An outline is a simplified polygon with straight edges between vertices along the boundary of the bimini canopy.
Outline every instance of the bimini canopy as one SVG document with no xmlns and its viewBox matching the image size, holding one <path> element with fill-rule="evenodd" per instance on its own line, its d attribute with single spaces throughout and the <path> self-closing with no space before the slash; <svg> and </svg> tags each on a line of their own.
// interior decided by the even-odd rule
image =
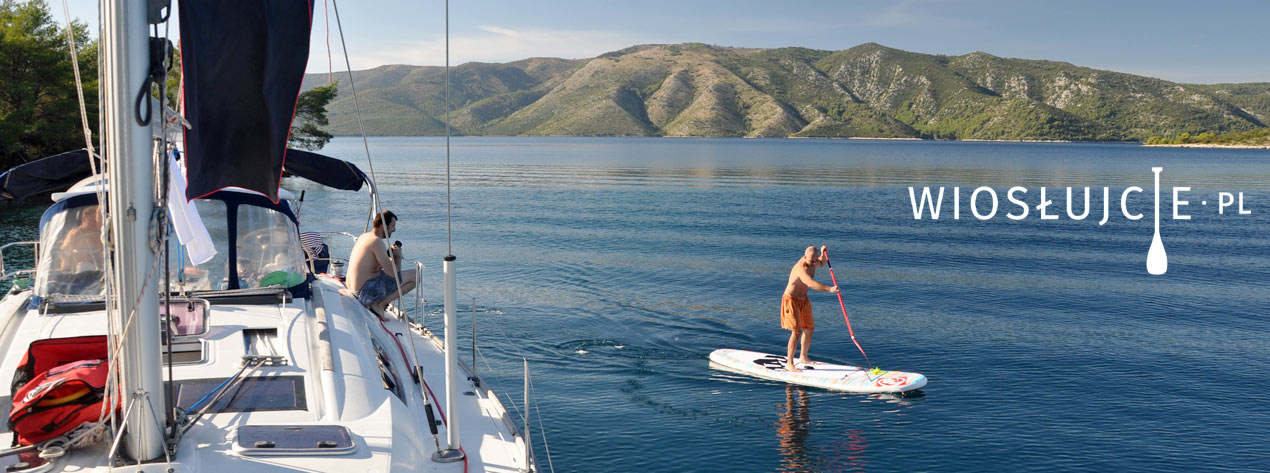
<svg viewBox="0 0 1270 473">
<path fill-rule="evenodd" d="M 80 149 L 43 158 L 16 166 L 0 175 L 0 199 L 23 200 L 29 196 L 68 189 L 74 184 L 92 175 L 87 149 Z"/>
<path fill-rule="evenodd" d="M 78 182 L 90 177 L 92 173 L 87 151 L 82 149 L 47 157 L 17 166 L 0 175 L 0 199 L 22 200 L 34 195 L 65 190 Z M 364 182 L 370 181 L 356 165 L 349 162 L 316 153 L 289 148 L 284 169 L 289 174 L 341 190 L 360 190 Z"/>
</svg>

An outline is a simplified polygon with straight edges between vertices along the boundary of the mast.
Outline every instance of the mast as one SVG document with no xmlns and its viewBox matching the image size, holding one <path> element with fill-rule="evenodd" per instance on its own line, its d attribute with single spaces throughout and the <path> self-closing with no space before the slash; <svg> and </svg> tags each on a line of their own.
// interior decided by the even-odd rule
<svg viewBox="0 0 1270 473">
<path fill-rule="evenodd" d="M 163 422 L 162 375 L 160 361 L 160 325 L 158 317 L 157 277 L 148 277 L 150 272 L 160 270 L 155 266 L 156 257 L 149 245 L 149 231 L 154 205 L 154 176 L 152 160 L 152 132 L 149 126 L 138 125 L 133 107 L 134 94 L 150 92 L 142 89 L 149 63 L 149 42 L 146 2 L 106 0 L 102 7 L 101 55 L 103 102 L 102 106 L 104 153 L 108 161 L 108 205 L 113 236 L 110 241 L 113 258 L 114 299 L 109 305 L 116 334 L 125 334 L 117 364 L 122 374 L 121 396 L 128 418 L 124 419 L 127 455 L 137 461 L 149 461 L 164 455 Z M 124 327 L 131 316 L 131 327 Z"/>
</svg>

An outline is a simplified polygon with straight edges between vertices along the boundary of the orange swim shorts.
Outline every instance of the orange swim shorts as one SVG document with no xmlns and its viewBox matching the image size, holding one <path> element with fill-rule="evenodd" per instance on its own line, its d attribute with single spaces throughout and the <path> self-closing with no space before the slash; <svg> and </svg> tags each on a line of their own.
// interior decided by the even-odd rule
<svg viewBox="0 0 1270 473">
<path fill-rule="evenodd" d="M 814 329 L 815 325 L 812 313 L 812 308 L 808 298 L 795 298 L 788 295 L 783 295 L 781 306 L 781 325 L 783 329 L 794 330 Z"/>
</svg>

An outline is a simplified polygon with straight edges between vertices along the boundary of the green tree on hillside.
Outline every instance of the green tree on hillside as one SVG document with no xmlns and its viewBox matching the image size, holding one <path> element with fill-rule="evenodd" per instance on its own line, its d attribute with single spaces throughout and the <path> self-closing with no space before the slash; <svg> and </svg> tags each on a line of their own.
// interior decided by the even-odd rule
<svg viewBox="0 0 1270 473">
<path fill-rule="evenodd" d="M 1184 132 L 1176 138 L 1170 139 L 1157 136 L 1151 136 L 1142 143 L 1149 145 L 1205 144 L 1256 146 L 1270 146 L 1270 127 L 1263 127 L 1250 130 L 1226 133 L 1204 132 L 1194 136 Z"/>
<path fill-rule="evenodd" d="M 0 171 L 43 156 L 85 147 L 74 78 L 65 31 L 54 23 L 47 5 L 43 1 L 18 2 L 14 0 L 0 0 Z M 71 26 L 76 40 L 89 124 L 94 127 L 97 123 L 97 43 L 89 39 L 85 23 L 74 21 Z"/>
<path fill-rule="evenodd" d="M 329 125 L 326 106 L 338 95 L 338 81 L 325 86 L 319 86 L 303 92 L 299 95 L 289 140 L 288 145 L 299 149 L 314 150 L 320 149 L 332 139 L 333 135 L 322 128 Z"/>
</svg>

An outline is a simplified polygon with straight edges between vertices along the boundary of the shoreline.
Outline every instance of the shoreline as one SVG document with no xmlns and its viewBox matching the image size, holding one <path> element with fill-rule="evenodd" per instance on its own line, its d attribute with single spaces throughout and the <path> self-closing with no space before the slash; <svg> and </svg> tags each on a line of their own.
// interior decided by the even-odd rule
<svg viewBox="0 0 1270 473">
<path fill-rule="evenodd" d="M 1186 144 L 1143 144 L 1140 146 L 1147 147 L 1185 148 L 1195 148 L 1238 149 L 1270 149 L 1270 145 L 1259 145 L 1217 144 L 1188 143 Z"/>
<path fill-rule="evenodd" d="M 479 138 L 483 137 L 498 138 L 654 138 L 677 139 L 777 139 L 802 140 L 811 139 L 840 140 L 916 141 L 947 142 L 1002 143 L 1081 143 L 1137 145 L 1143 147 L 1200 148 L 1221 149 L 1270 149 L 1270 145 L 1237 145 L 1192 143 L 1184 144 L 1146 144 L 1135 141 L 1095 141 L 1030 139 L 1008 140 L 976 139 L 931 139 L 912 137 L 809 137 L 797 136 L 775 137 L 708 136 L 666 136 L 644 135 L 454 135 L 453 138 Z M 440 138 L 445 135 L 368 135 L 368 137 L 387 138 Z M 335 138 L 358 138 L 360 135 L 336 135 Z"/>
<path fill-rule="evenodd" d="M 1032 139 L 1004 140 L 980 139 L 959 139 L 957 140 L 946 140 L 949 141 L 980 142 L 992 142 L 1015 143 L 1072 143 L 1077 142 L 1072 140 L 1054 140 Z M 1102 142 L 1100 141 L 1088 141 L 1088 143 L 1124 143 L 1126 142 L 1110 141 Z M 940 140 L 931 140 L 935 142 Z"/>
<path fill-rule="evenodd" d="M 652 138 L 675 139 L 775 139 L 803 140 L 812 139 L 837 140 L 871 140 L 896 141 L 963 142 L 1012 143 L 1099 143 L 1122 144 L 1140 144 L 1135 141 L 1088 141 L 1066 140 L 1020 139 L 1003 140 L 981 139 L 933 139 L 914 137 L 854 137 L 797 136 L 758 137 L 736 136 L 670 136 L 648 135 L 451 135 L 451 138 L 480 138 L 484 137 L 495 138 Z M 367 135 L 368 138 L 374 137 L 383 138 L 443 138 L 445 135 Z M 360 135 L 334 135 L 335 138 L 360 138 Z"/>
</svg>

